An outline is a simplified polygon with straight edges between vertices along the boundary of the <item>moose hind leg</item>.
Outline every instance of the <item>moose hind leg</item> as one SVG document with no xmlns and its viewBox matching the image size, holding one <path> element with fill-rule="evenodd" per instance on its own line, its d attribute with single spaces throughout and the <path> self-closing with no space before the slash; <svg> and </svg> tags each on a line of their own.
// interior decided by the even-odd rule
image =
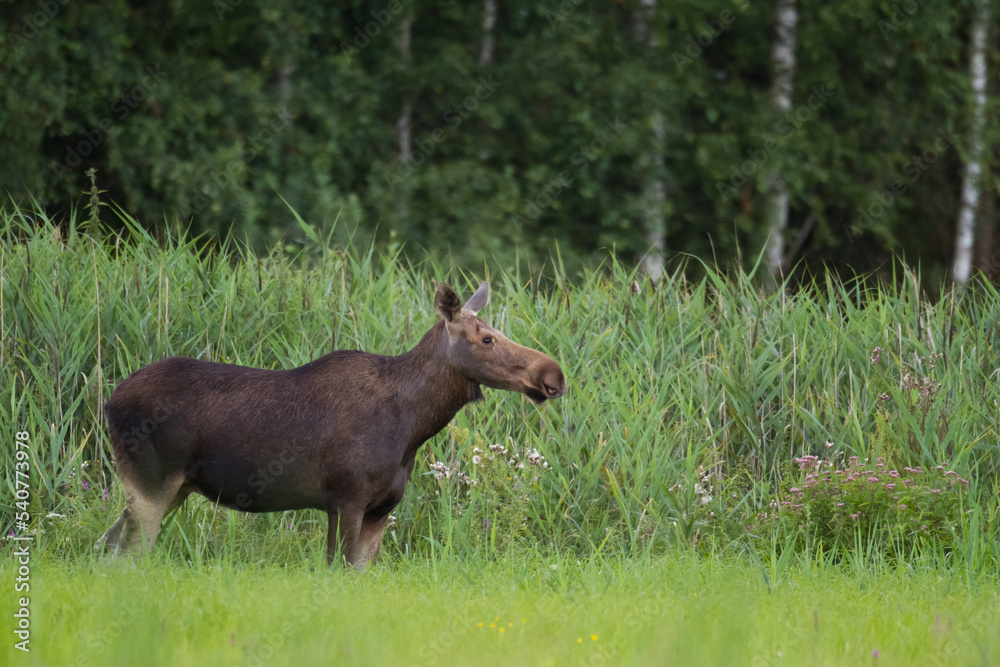
<svg viewBox="0 0 1000 667">
<path fill-rule="evenodd" d="M 177 477 L 155 492 L 151 493 L 124 482 L 126 499 L 126 506 L 118 519 L 95 546 L 104 549 L 114 556 L 130 553 L 148 553 L 152 548 L 164 516 L 182 502 L 191 491 L 184 485 L 182 477 Z"/>
</svg>

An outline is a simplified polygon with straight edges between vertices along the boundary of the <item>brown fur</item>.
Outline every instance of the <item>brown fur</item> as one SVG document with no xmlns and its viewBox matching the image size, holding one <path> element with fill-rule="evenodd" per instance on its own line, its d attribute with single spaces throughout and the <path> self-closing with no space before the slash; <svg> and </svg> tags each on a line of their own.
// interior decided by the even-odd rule
<svg viewBox="0 0 1000 667">
<path fill-rule="evenodd" d="M 348 562 L 362 569 L 376 557 L 388 513 L 400 502 L 420 445 L 445 427 L 464 404 L 482 397 L 480 385 L 522 392 L 537 403 L 565 394 L 565 383 L 559 365 L 545 354 L 513 343 L 475 315 L 489 297 L 485 282 L 463 310 L 455 292 L 442 282 L 436 291 L 435 304 L 441 319 L 410 352 L 394 357 L 355 351 L 336 351 L 292 370 L 268 370 L 170 357 L 140 369 L 120 383 L 105 406 L 110 437 L 127 501 L 124 512 L 97 545 L 115 554 L 150 550 L 164 516 L 194 491 L 224 505 L 253 513 L 318 507 L 329 512 L 328 562 L 339 551 Z"/>
</svg>

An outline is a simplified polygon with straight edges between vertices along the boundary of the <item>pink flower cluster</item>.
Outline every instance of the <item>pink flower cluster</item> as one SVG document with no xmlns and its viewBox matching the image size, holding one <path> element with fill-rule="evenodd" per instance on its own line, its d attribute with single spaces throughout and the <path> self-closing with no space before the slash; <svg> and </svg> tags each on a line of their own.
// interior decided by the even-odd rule
<svg viewBox="0 0 1000 667">
<path fill-rule="evenodd" d="M 803 508 L 806 503 L 814 503 L 823 499 L 834 500 L 837 508 L 845 507 L 845 501 L 853 500 L 851 509 L 855 509 L 860 500 L 870 510 L 877 499 L 882 499 L 886 506 L 892 506 L 902 511 L 909 507 L 899 493 L 906 489 L 912 492 L 904 499 L 911 502 L 918 499 L 914 495 L 933 498 L 939 496 L 944 488 L 957 485 L 968 486 L 969 482 L 954 471 L 948 470 L 942 465 L 936 466 L 932 472 L 927 474 L 922 467 L 905 467 L 900 471 L 888 469 L 884 458 L 877 458 L 873 467 L 856 456 L 849 457 L 841 468 L 837 463 L 839 453 L 831 460 L 825 460 L 813 455 L 807 455 L 794 460 L 805 475 L 802 483 L 789 489 L 790 498 L 781 502 L 781 509 L 794 512 Z M 850 520 L 857 520 L 862 512 L 856 511 L 849 514 Z M 898 488 L 899 483 L 903 484 L 903 489 Z"/>
</svg>

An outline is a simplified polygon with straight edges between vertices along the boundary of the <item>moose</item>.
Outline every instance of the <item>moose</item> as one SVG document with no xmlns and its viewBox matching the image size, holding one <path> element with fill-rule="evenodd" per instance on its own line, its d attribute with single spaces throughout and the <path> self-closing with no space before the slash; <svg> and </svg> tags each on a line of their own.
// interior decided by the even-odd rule
<svg viewBox="0 0 1000 667">
<path fill-rule="evenodd" d="M 566 394 L 566 385 L 560 365 L 544 353 L 515 343 L 476 315 L 489 301 L 489 284 L 484 281 L 463 307 L 457 293 L 444 282 L 437 285 L 433 302 L 440 319 L 413 349 L 395 357 L 359 351 L 334 351 L 293 370 L 269 370 L 177 357 L 166 358 L 142 368 L 121 381 L 105 405 L 106 422 L 127 506 L 95 546 L 113 555 L 149 552 L 165 517 L 195 491 L 223 506 L 256 513 L 315 508 L 328 512 L 327 563 L 332 564 L 338 555 L 362 571 L 377 555 L 388 515 L 401 500 L 420 446 L 444 428 L 464 405 L 483 398 L 480 385 L 522 393 L 537 405 Z"/>
</svg>

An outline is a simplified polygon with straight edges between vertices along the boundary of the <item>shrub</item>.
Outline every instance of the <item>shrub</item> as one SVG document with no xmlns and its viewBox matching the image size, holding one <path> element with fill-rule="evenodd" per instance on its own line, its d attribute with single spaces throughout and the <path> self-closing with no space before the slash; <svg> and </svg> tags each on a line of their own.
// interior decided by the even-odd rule
<svg viewBox="0 0 1000 667">
<path fill-rule="evenodd" d="M 753 535 L 769 544 L 777 537 L 782 542 L 787 535 L 796 534 L 798 546 L 808 545 L 836 552 L 851 549 L 860 542 L 868 551 L 876 550 L 891 558 L 902 558 L 926 548 L 948 548 L 955 542 L 967 496 L 968 481 L 942 465 L 926 470 L 921 467 L 891 469 L 881 457 L 872 465 L 853 455 L 840 465 L 839 455 L 828 461 L 812 455 L 796 459 L 800 472 L 798 481 L 772 502 L 768 510 L 757 515 L 756 526 L 749 526 Z"/>
</svg>

